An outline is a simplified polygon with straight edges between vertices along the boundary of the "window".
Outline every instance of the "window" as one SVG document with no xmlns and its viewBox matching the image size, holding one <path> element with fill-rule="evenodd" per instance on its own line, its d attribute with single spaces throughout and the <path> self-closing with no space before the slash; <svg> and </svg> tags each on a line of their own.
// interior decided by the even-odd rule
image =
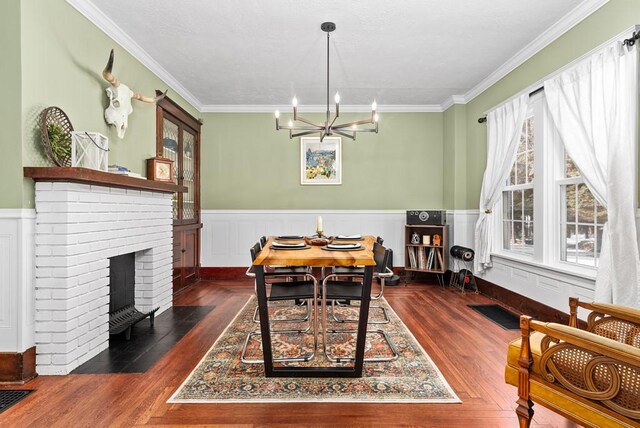
<svg viewBox="0 0 640 428">
<path fill-rule="evenodd" d="M 521 135 L 515 162 L 507 180 L 507 184 L 503 193 L 503 249 L 528 254 L 533 254 L 534 236 L 534 151 L 534 117 L 529 117 L 525 121 Z"/>
<path fill-rule="evenodd" d="M 563 177 L 558 181 L 561 198 L 561 213 L 560 217 L 561 239 L 560 260 L 572 263 L 591 266 L 597 266 L 602 240 L 603 227 L 607 220 L 607 210 L 597 202 L 589 190 L 572 160 L 565 153 Z"/>
<path fill-rule="evenodd" d="M 515 161 L 508 177 L 502 194 L 501 209 L 496 211 L 502 214 L 495 219 L 501 226 L 495 230 L 500 235 L 494 242 L 502 243 L 497 251 L 504 254 L 509 254 L 546 265 L 578 268 L 583 267 L 597 267 L 600 253 L 603 227 L 607 219 L 606 209 L 597 202 L 587 187 L 576 166 L 564 151 L 562 142 L 546 113 L 544 95 L 540 94 L 531 98 L 527 119 L 523 126 Z"/>
</svg>

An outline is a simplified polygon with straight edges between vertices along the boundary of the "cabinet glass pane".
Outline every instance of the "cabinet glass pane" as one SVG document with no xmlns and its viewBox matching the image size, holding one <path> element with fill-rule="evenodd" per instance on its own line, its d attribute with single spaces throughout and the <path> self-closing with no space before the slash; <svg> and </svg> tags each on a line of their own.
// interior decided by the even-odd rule
<svg viewBox="0 0 640 428">
<path fill-rule="evenodd" d="M 163 154 L 162 152 L 163 157 L 173 160 L 174 174 L 174 181 L 177 185 L 178 175 L 178 136 L 179 130 L 177 125 L 167 119 L 163 119 Z M 172 196 L 173 216 L 174 220 L 178 218 L 178 194 L 174 192 Z"/>
<path fill-rule="evenodd" d="M 183 134 L 183 186 L 187 187 L 187 192 L 183 193 L 183 209 L 182 218 L 186 220 L 191 219 L 195 219 L 195 163 L 194 158 L 195 140 L 195 136 L 188 131 L 184 129 Z"/>
</svg>

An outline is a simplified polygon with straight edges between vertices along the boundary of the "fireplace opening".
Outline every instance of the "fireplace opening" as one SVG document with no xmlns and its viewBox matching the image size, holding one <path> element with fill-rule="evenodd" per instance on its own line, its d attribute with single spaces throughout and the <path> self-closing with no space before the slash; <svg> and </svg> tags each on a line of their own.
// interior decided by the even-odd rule
<svg viewBox="0 0 640 428">
<path fill-rule="evenodd" d="M 144 313 L 137 310 L 135 306 L 135 253 L 130 253 L 110 258 L 109 279 L 110 295 L 109 314 L 109 334 L 113 335 L 125 332 L 126 340 L 130 339 L 132 325 L 148 317 L 150 318 L 150 326 L 153 327 L 155 312 L 160 308 L 156 308 L 149 312 Z"/>
</svg>

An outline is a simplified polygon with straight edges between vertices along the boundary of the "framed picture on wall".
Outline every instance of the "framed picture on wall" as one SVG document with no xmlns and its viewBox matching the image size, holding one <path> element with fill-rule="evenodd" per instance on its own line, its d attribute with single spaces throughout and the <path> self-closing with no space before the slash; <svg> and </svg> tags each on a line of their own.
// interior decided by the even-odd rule
<svg viewBox="0 0 640 428">
<path fill-rule="evenodd" d="M 300 146 L 301 162 L 301 185 L 342 185 L 341 137 L 325 137 L 321 143 L 319 137 L 302 137 Z"/>
</svg>

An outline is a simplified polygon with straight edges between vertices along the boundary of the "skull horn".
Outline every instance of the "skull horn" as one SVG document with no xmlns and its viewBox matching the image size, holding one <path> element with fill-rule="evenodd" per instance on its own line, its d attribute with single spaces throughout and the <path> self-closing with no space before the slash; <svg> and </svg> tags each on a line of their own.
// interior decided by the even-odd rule
<svg viewBox="0 0 640 428">
<path fill-rule="evenodd" d="M 165 92 L 158 96 L 154 97 L 150 97 L 139 94 L 141 93 L 134 92 L 132 97 L 137 100 L 144 102 L 151 103 L 155 103 L 165 98 L 168 90 L 165 90 Z"/>
<path fill-rule="evenodd" d="M 105 80 L 107 80 L 112 86 L 117 87 L 118 87 L 120 83 L 118 79 L 114 76 L 112 75 L 112 71 L 114 59 L 114 51 L 112 48 L 111 50 L 108 62 L 102 74 Z"/>
</svg>

